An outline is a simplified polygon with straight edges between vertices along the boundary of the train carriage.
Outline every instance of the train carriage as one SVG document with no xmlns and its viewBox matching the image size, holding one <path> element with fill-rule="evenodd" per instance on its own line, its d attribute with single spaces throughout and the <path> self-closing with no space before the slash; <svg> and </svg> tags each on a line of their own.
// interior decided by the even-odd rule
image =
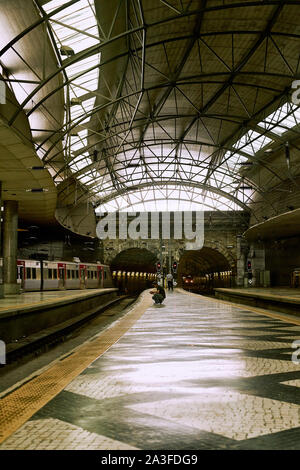
<svg viewBox="0 0 300 470">
<path fill-rule="evenodd" d="M 17 281 L 23 291 L 42 291 L 55 290 L 94 289 L 106 287 L 112 287 L 113 284 L 109 266 L 91 263 L 87 264 L 71 262 L 54 261 L 17 260 Z"/>
</svg>

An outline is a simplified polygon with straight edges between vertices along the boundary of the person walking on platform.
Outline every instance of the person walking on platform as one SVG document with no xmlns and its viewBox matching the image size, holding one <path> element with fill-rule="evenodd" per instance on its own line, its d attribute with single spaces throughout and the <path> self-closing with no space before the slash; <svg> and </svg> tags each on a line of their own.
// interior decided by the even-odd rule
<svg viewBox="0 0 300 470">
<path fill-rule="evenodd" d="M 170 272 L 168 275 L 167 273 L 167 280 L 168 288 L 169 292 L 171 289 L 173 292 L 173 276 Z"/>
<path fill-rule="evenodd" d="M 154 294 L 152 298 L 154 300 L 155 304 L 161 304 L 165 298 L 166 296 L 164 288 L 161 286 L 156 282 L 152 284 L 155 288 L 154 290 L 150 291 L 150 294 Z"/>
</svg>

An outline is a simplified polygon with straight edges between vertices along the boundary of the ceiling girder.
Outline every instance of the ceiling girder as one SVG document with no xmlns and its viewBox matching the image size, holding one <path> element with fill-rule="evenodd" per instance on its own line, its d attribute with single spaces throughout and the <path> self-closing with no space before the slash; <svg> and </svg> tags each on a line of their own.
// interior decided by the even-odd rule
<svg viewBox="0 0 300 470">
<path fill-rule="evenodd" d="M 191 10 L 191 1 L 186 8 L 178 9 L 166 0 L 159 1 L 170 12 L 170 16 L 159 18 L 152 22 L 146 22 L 143 7 L 144 0 L 127 0 L 127 29 L 117 34 L 112 35 L 122 1 L 117 3 L 107 35 L 96 44 L 63 61 L 51 30 L 51 19 L 66 8 L 76 4 L 79 0 L 70 1 L 48 14 L 42 8 L 49 0 L 34 0 L 41 13 L 41 18 L 23 31 L 5 46 L 0 53 L 0 57 L 32 30 L 44 23 L 48 30 L 48 34 L 56 54 L 58 65 L 57 70 L 39 82 L 34 82 L 37 86 L 20 105 L 20 109 L 12 117 L 9 124 L 13 124 L 21 112 L 36 95 L 56 76 L 63 73 L 63 83 L 44 96 L 26 113 L 28 117 L 38 109 L 43 107 L 45 102 L 62 88 L 70 86 L 74 80 L 87 72 L 86 69 L 69 80 L 67 72 L 68 67 L 102 51 L 116 41 L 122 38 L 126 39 L 127 49 L 90 68 L 90 71 L 127 57 L 127 61 L 122 79 L 118 85 L 116 94 L 106 102 L 79 116 L 73 124 L 69 121 L 67 125 L 49 135 L 40 145 L 38 149 L 42 148 L 48 140 L 52 143 L 44 156 L 45 163 L 51 164 L 60 153 L 52 153 L 63 136 L 68 136 L 88 117 L 98 119 L 100 127 L 93 121 L 89 121 L 90 128 L 89 135 L 95 137 L 91 143 L 69 156 L 73 158 L 97 146 L 103 150 L 102 155 L 115 192 L 107 196 L 108 200 L 131 190 L 131 181 L 123 182 L 119 177 L 115 165 L 123 154 L 124 145 L 138 151 L 156 145 L 163 139 L 156 137 L 155 132 L 161 131 L 159 135 L 165 135 L 171 144 L 175 145 L 175 160 L 168 165 L 176 163 L 183 173 L 187 176 L 184 162 L 180 155 L 183 144 L 193 142 L 213 149 L 212 153 L 197 162 L 199 169 L 207 168 L 207 173 L 204 183 L 188 183 L 209 191 L 214 191 L 239 205 L 243 205 L 240 200 L 218 188 L 212 186 L 208 183 L 216 171 L 227 174 L 235 180 L 243 181 L 240 174 L 231 172 L 227 164 L 230 157 L 223 158 L 225 152 L 230 151 L 243 156 L 265 168 L 280 180 L 280 175 L 267 163 L 263 161 L 263 154 L 253 156 L 233 147 L 239 136 L 256 126 L 264 112 L 286 95 L 287 90 L 266 81 L 262 83 L 250 82 L 255 77 L 283 80 L 290 79 L 294 72 L 287 58 L 277 43 L 277 39 L 282 37 L 300 39 L 300 34 L 276 31 L 272 30 L 285 5 L 300 5 L 296 0 L 247 1 L 236 3 L 210 6 L 206 0 L 199 0 L 199 9 Z M 264 30 L 201 31 L 202 25 L 207 13 L 251 8 L 263 6 L 274 9 Z M 208 42 L 207 38 L 231 35 L 233 48 L 233 36 L 251 35 L 258 36 L 238 63 L 231 68 L 216 50 Z M 248 71 L 242 70 L 266 39 L 270 41 L 290 73 Z M 197 42 L 207 49 L 228 71 L 196 74 L 182 77 L 182 73 Z M 166 74 L 148 61 L 147 54 L 159 46 L 163 47 L 168 61 L 167 44 L 185 41 L 175 72 Z M 147 42 L 148 32 L 153 28 L 188 18 L 195 18 L 192 34 L 166 38 L 151 43 Z M 246 115 L 228 116 L 225 112 L 218 115 L 208 112 L 223 95 L 230 89 Z M 243 87 L 249 87 L 272 94 L 274 98 L 270 100 L 253 115 L 240 91 Z M 182 88 L 191 85 L 221 85 L 200 108 Z M 216 139 L 208 122 L 209 118 L 216 124 L 231 123 L 236 127 L 229 137 L 223 140 Z M 164 78 L 164 82 L 145 86 L 145 67 L 150 67 Z M 174 91 L 176 114 L 160 114 Z M 180 111 L 176 99 L 180 94 L 196 113 L 184 113 Z M 174 138 L 171 130 L 172 120 L 185 122 L 184 129 Z M 153 185 L 179 184 L 184 185 L 188 180 L 178 178 L 169 182 L 153 179 Z M 206 131 L 209 141 L 198 139 L 198 123 Z M 80 176 L 90 169 L 96 169 L 96 162 L 75 173 L 75 176 Z M 69 168 L 70 159 L 66 157 L 66 165 L 57 172 L 57 176 Z M 146 113 L 142 107 L 144 99 L 148 99 L 150 112 Z M 108 117 L 104 127 L 100 112 L 106 110 Z M 189 138 L 190 131 L 197 124 L 196 138 Z M 151 130 L 155 144 L 148 144 L 149 138 L 147 134 Z M 157 92 L 156 99 L 150 102 L 150 94 L 153 90 Z M 147 159 L 141 155 L 144 159 L 143 167 L 147 173 Z M 86 98 L 98 92 L 87 91 Z M 260 134 L 271 135 L 268 130 L 264 132 L 260 130 Z M 127 158 L 126 162 L 134 161 L 134 156 Z M 145 186 L 141 184 L 136 186 L 139 190 Z M 141 133 L 138 139 L 137 130 Z M 248 82 L 244 81 L 248 77 Z"/>
</svg>

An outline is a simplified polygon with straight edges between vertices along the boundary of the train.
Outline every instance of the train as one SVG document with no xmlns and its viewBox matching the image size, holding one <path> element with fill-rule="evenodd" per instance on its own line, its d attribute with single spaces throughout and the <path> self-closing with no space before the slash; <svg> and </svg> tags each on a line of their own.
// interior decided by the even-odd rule
<svg viewBox="0 0 300 470">
<path fill-rule="evenodd" d="M 17 281 L 22 291 L 41 291 L 58 290 L 91 289 L 113 287 L 112 277 L 109 266 L 98 263 L 97 264 L 89 263 L 80 263 L 64 261 L 42 261 L 19 259 L 17 261 Z"/>
<path fill-rule="evenodd" d="M 109 266 L 99 263 L 86 263 L 80 262 L 19 259 L 17 261 L 17 282 L 20 286 L 21 292 L 47 291 L 64 290 L 77 290 L 117 287 L 120 294 L 138 294 L 143 290 L 151 287 L 153 282 L 156 278 L 156 274 L 147 272 L 115 271 L 112 274 Z M 3 264 L 3 260 L 0 258 L 0 269 Z M 0 278 L 1 274 L 2 269 L 0 270 Z"/>
<path fill-rule="evenodd" d="M 223 272 L 219 272 L 211 273 L 199 276 L 192 276 L 190 275 L 182 277 L 182 284 L 183 288 L 189 291 L 197 293 L 209 294 L 213 294 L 214 288 L 229 287 L 234 287 L 234 276 L 232 271 L 225 271 Z"/>
</svg>

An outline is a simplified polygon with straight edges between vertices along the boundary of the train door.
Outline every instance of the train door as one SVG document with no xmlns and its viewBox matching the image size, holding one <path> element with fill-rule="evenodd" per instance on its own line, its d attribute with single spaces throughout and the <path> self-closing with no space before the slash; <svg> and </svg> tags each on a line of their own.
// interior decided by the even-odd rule
<svg viewBox="0 0 300 470">
<path fill-rule="evenodd" d="M 98 288 L 103 288 L 103 270 L 102 266 L 97 266 L 98 283 Z"/>
<path fill-rule="evenodd" d="M 58 275 L 59 281 L 58 285 L 59 289 L 65 289 L 66 279 L 66 265 L 61 263 L 58 263 Z"/>
<path fill-rule="evenodd" d="M 17 261 L 17 282 L 20 286 L 20 287 L 23 291 L 25 288 L 25 261 Z"/>
<path fill-rule="evenodd" d="M 85 289 L 86 287 L 86 266 L 84 265 L 80 265 L 79 268 L 80 285 L 80 289 Z"/>
</svg>

